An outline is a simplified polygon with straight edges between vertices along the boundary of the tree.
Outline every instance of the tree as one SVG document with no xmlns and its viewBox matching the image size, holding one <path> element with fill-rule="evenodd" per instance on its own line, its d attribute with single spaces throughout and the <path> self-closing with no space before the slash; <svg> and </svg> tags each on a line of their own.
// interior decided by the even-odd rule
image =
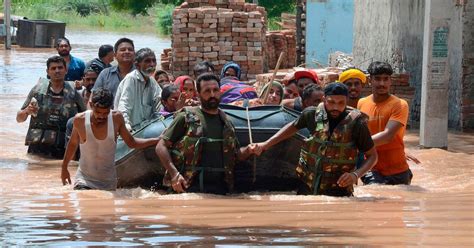
<svg viewBox="0 0 474 248">
<path fill-rule="evenodd" d="M 148 8 L 152 7 L 159 0 L 142 0 L 138 1 L 134 0 L 111 0 L 111 6 L 115 9 L 117 10 L 128 11 L 134 16 L 139 14 L 144 15 L 148 15 L 147 10 L 148 12 Z"/>
</svg>

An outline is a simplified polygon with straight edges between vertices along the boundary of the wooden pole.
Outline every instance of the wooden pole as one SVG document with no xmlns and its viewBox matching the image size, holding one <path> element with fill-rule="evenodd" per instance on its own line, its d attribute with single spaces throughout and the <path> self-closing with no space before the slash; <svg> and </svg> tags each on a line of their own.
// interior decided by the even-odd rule
<svg viewBox="0 0 474 248">
<path fill-rule="evenodd" d="M 4 20 L 6 32 L 5 43 L 5 49 L 10 50 L 11 48 L 11 26 L 10 28 L 11 22 L 10 12 L 11 8 L 11 0 L 4 0 Z"/>
<path fill-rule="evenodd" d="M 249 139 L 250 144 L 253 144 L 253 139 L 251 127 L 249 113 L 249 108 L 247 104 L 246 109 L 247 125 L 248 125 Z M 253 177 L 253 182 L 257 181 L 256 180 L 256 156 L 253 156 L 253 163 L 252 167 Z"/>
<path fill-rule="evenodd" d="M 274 79 L 275 78 L 280 66 L 283 59 L 284 53 L 285 52 L 281 52 L 278 59 L 277 64 L 270 80 L 264 87 L 265 91 L 263 96 L 263 105 L 267 101 L 268 95 L 270 91 L 271 85 Z"/>
</svg>

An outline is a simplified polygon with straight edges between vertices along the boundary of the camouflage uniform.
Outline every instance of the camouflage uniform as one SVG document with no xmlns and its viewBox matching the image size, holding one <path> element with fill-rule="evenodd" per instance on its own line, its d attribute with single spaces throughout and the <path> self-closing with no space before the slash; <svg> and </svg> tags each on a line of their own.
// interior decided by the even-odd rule
<svg viewBox="0 0 474 248">
<path fill-rule="evenodd" d="M 348 196 L 352 195 L 353 190 L 353 186 L 342 188 L 337 185 L 337 181 L 342 174 L 346 172 L 351 172 L 355 170 L 355 165 L 357 158 L 358 151 L 352 139 L 352 131 L 357 119 L 362 118 L 366 118 L 358 110 L 351 108 L 346 108 L 347 116 L 336 126 L 331 135 L 329 132 L 329 121 L 323 103 L 316 108 L 315 121 L 317 126 L 311 136 L 306 140 L 301 150 L 300 157 L 296 172 L 299 177 L 308 188 L 312 194 L 321 195 Z"/>
<path fill-rule="evenodd" d="M 28 106 L 33 96 L 37 99 L 39 109 L 36 117 L 31 116 L 28 132 L 25 141 L 25 145 L 29 145 L 33 150 L 29 149 L 29 153 L 39 149 L 43 151 L 50 149 L 58 149 L 64 151 L 64 143 L 66 126 L 67 120 L 86 109 L 81 96 L 74 88 L 70 82 L 65 82 L 62 96 L 54 96 L 49 89 L 50 83 L 48 79 L 40 79 L 30 92 L 27 99 L 22 107 L 23 110 Z M 56 156 L 62 157 L 61 153 Z"/>
<path fill-rule="evenodd" d="M 198 111 L 198 107 L 187 107 L 180 111 L 185 111 L 185 117 L 186 135 L 182 137 L 179 141 L 174 144 L 170 152 L 174 164 L 180 172 L 188 181 L 190 186 L 194 178 L 200 176 L 200 190 L 203 191 L 203 175 L 205 171 L 224 172 L 225 176 L 224 180 L 228 186 L 229 192 L 233 192 L 234 182 L 234 169 L 237 156 L 238 142 L 236 138 L 234 128 L 231 122 L 227 118 L 224 112 L 219 109 L 219 115 L 224 124 L 223 135 L 223 139 L 212 139 L 203 136 L 204 131 L 200 120 L 205 117 Z M 200 165 L 202 149 L 202 145 L 207 142 L 222 142 L 223 152 L 223 160 L 224 168 L 218 168 L 204 167 Z M 164 180 L 165 186 L 170 186 L 169 175 Z"/>
</svg>

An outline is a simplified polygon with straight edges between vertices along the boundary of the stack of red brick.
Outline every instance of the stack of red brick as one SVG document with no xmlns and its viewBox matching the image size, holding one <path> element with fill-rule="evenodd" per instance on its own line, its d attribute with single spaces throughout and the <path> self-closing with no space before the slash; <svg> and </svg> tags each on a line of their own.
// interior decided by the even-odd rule
<svg viewBox="0 0 474 248">
<path fill-rule="evenodd" d="M 287 30 L 275 31 L 267 32 L 266 36 L 267 48 L 267 59 L 269 69 L 275 69 L 280 53 L 284 51 L 284 56 L 280 68 L 292 68 L 296 66 L 296 30 Z"/>
<path fill-rule="evenodd" d="M 204 60 L 212 62 L 219 71 L 227 61 L 234 61 L 241 65 L 242 71 L 241 80 L 253 79 L 264 70 L 266 21 L 266 13 L 263 7 L 247 3 L 243 0 L 190 0 L 174 10 L 173 17 L 172 49 L 171 56 L 167 54 L 161 55 L 165 62 L 162 62 L 162 68 L 171 71 L 174 76 L 187 75 L 192 75 L 192 69 L 197 62 Z"/>
</svg>

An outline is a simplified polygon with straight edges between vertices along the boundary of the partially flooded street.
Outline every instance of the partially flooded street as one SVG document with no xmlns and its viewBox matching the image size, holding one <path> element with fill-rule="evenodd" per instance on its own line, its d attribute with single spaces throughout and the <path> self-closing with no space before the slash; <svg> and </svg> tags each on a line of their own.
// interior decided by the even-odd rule
<svg viewBox="0 0 474 248">
<path fill-rule="evenodd" d="M 341 198 L 322 196 L 298 196 L 291 192 L 253 193 L 228 196 L 197 194 L 168 195 L 139 188 L 121 189 L 114 192 L 100 191 L 74 191 L 70 185 L 62 186 L 60 175 L 60 161 L 43 159 L 26 155 L 27 147 L 23 144 L 29 122 L 16 123 L 15 116 L 31 88 L 40 76 L 45 76 L 46 59 L 57 52 L 53 49 L 33 49 L 15 48 L 10 51 L 0 50 L 0 246 L 26 245 L 83 246 L 181 245 L 196 246 L 228 245 L 233 246 L 246 245 L 311 246 L 317 245 L 338 246 L 347 245 L 370 246 L 473 246 L 474 239 L 474 134 L 449 134 L 449 151 L 437 149 L 421 150 L 417 149 L 418 135 L 416 131 L 407 132 L 406 141 L 409 151 L 423 163 L 416 165 L 410 162 L 414 177 L 411 186 L 356 186 L 353 198 Z M 119 38 L 125 36 L 134 40 L 136 49 L 150 47 L 158 55 L 165 48 L 170 46 L 170 40 L 157 38 L 155 34 L 125 34 L 89 31 L 85 32 L 73 31 L 65 35 L 71 40 L 72 54 L 87 61 L 97 56 L 97 48 L 102 44 L 113 44 Z M 70 166 L 71 178 L 75 173 L 78 165 Z"/>
</svg>

